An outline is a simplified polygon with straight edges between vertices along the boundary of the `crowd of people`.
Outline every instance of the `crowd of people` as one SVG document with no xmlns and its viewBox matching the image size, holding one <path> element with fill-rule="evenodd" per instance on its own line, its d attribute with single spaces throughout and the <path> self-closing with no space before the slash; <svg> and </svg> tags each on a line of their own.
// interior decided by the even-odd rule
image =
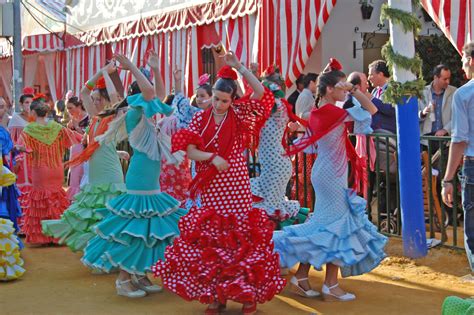
<svg viewBox="0 0 474 315">
<path fill-rule="evenodd" d="M 285 84 L 277 66 L 270 66 L 259 76 L 245 67 L 232 52 L 223 53 L 224 65 L 211 83 L 211 75 L 202 74 L 193 101 L 182 93 L 180 69 L 174 69 L 174 94 L 166 96 L 157 54 L 150 51 L 147 62 L 150 70 L 139 68 L 123 55 L 119 54 L 86 82 L 79 96 L 68 93 L 62 108 L 53 113 L 44 96 L 26 88 L 17 105 L 21 110 L 8 118 L 6 102 L 0 97 L 0 116 L 7 125 L 0 127 L 3 166 L 0 182 L 2 193 L 0 213 L 0 280 L 14 280 L 24 273 L 20 252 L 24 242 L 29 246 L 63 244 L 83 254 L 81 261 L 95 274 L 116 272 L 116 294 L 132 298 L 140 298 L 164 289 L 147 278 L 152 274 L 160 279 L 164 287 L 188 301 L 195 300 L 207 305 L 206 314 L 217 314 L 225 310 L 227 301 L 241 302 L 243 314 L 255 314 L 258 304 L 268 302 L 286 286 L 285 269 L 299 265 L 289 282 L 293 293 L 310 298 L 322 296 L 324 300 L 351 301 L 357 297 L 339 286 L 338 278 L 364 274 L 376 268 L 386 256 L 384 250 L 387 240 L 368 219 L 360 183 L 365 182 L 367 145 L 365 134 L 376 132 L 396 133 L 395 108 L 382 100 L 390 75 L 386 63 L 380 60 L 370 64 L 367 77 L 362 71 L 346 75 L 337 59 L 332 59 L 320 74 L 310 73 L 296 80 L 297 89 L 286 101 Z M 442 186 L 448 204 L 452 193 L 449 189 L 461 152 L 465 147 L 464 208 L 472 213 L 471 173 L 472 134 L 466 134 L 466 126 L 472 123 L 470 95 L 467 88 L 456 91 L 449 84 L 450 69 L 442 65 L 434 69 L 433 81 L 425 90 L 425 102 L 420 102 L 420 126 L 422 133 L 440 136 L 453 135 L 449 166 Z M 307 159 L 307 175 L 313 186 L 306 193 L 316 195 L 315 204 L 308 204 L 309 197 L 286 192 L 294 171 L 293 155 Z M 124 99 L 112 78 L 118 72 L 116 62 L 123 71 L 129 71 L 134 79 Z M 320 293 L 312 287 L 307 277 L 311 266 L 320 271 L 325 266 L 326 276 Z M 261 166 L 258 176 L 250 179 L 247 158 L 254 151 Z M 467 249 L 472 250 L 472 215 L 466 215 Z M 127 140 L 133 152 L 117 151 L 117 146 Z M 470 45 L 465 57 L 466 68 L 473 69 Z M 355 148 L 348 137 L 349 132 L 359 135 Z M 121 160 L 129 161 L 127 173 L 123 174 Z M 288 219 L 303 218 L 290 225 Z M 369 94 L 369 81 L 374 89 Z M 468 144 L 458 148 L 455 143 Z"/>
</svg>

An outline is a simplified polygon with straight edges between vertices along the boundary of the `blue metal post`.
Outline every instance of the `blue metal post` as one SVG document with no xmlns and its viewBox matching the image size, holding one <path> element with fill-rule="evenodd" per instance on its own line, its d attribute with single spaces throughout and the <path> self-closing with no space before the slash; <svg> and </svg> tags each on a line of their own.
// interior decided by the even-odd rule
<svg viewBox="0 0 474 315">
<path fill-rule="evenodd" d="M 427 252 L 426 236 L 423 203 L 420 146 L 420 137 L 418 113 L 418 102 L 417 98 L 413 97 L 405 104 L 400 104 L 396 106 L 397 118 L 398 152 L 399 177 L 400 187 L 400 200 L 402 219 L 402 232 L 404 251 L 405 255 L 412 258 L 417 258 L 425 256 Z"/>
</svg>

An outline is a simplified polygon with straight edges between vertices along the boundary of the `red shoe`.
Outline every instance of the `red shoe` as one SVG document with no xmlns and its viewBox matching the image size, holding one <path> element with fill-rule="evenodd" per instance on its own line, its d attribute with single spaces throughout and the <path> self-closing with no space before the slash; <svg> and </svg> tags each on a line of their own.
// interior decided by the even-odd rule
<svg viewBox="0 0 474 315">
<path fill-rule="evenodd" d="M 256 313 L 257 311 L 257 303 L 254 303 L 250 305 L 243 305 L 242 308 L 242 314 L 247 315 L 251 315 Z"/>
</svg>

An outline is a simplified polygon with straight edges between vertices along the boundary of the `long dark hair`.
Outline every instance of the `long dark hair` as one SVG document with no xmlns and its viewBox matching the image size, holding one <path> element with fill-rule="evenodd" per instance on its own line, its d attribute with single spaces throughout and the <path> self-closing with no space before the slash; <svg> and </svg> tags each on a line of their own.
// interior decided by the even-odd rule
<svg viewBox="0 0 474 315">
<path fill-rule="evenodd" d="M 67 103 L 70 103 L 77 107 L 79 107 L 79 105 L 84 112 L 85 110 L 85 108 L 84 108 L 82 100 L 81 101 L 78 97 L 74 96 L 72 97 L 70 97 L 67 101 Z"/>
<path fill-rule="evenodd" d="M 328 86 L 329 87 L 333 87 L 342 79 L 346 77 L 346 76 L 342 71 L 336 70 L 326 72 L 322 73 L 318 76 L 317 83 L 317 91 L 315 103 L 316 107 L 319 107 L 319 103 L 322 97 L 326 95 Z"/>
</svg>

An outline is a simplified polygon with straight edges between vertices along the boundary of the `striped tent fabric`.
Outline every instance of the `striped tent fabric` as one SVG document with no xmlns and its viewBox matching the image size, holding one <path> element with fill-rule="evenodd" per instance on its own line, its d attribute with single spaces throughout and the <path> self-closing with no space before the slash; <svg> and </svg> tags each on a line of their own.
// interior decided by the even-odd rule
<svg viewBox="0 0 474 315">
<path fill-rule="evenodd" d="M 273 64 L 279 65 L 284 78 L 288 87 L 292 86 L 298 77 L 303 71 L 306 64 L 319 38 L 332 10 L 336 4 L 337 0 L 301 0 L 297 1 L 275 0 L 262 0 L 262 5 L 259 9 L 258 20 L 256 34 L 259 36 L 257 56 L 262 70 Z"/>
<path fill-rule="evenodd" d="M 474 16 L 473 11 L 474 5 L 473 0 L 420 0 L 423 7 L 461 55 L 462 53 L 462 48 L 466 42 L 471 41 L 473 37 Z"/>
<path fill-rule="evenodd" d="M 107 49 L 106 45 L 97 45 L 99 46 L 94 46 L 71 49 L 66 51 L 67 56 L 66 69 L 67 77 L 66 75 L 68 89 L 73 91 L 74 95 L 78 96 L 85 82 L 96 73 L 105 65 L 106 59 L 106 53 Z"/>
</svg>

